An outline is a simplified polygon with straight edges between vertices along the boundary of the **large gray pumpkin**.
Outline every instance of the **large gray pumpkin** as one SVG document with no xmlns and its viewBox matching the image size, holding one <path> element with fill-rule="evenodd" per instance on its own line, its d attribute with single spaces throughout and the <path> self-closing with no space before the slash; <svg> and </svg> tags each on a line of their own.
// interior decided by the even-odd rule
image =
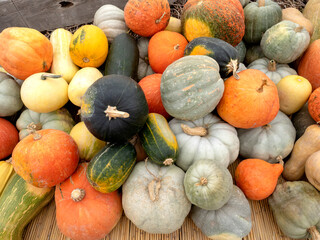
<svg viewBox="0 0 320 240">
<path fill-rule="evenodd" d="M 179 229 L 182 225 L 191 208 L 191 204 L 186 196 L 183 183 L 185 174 L 180 168 L 174 165 L 168 166 L 160 166 L 151 162 L 138 162 L 135 166 L 131 174 L 122 187 L 122 202 L 125 215 L 139 228 L 149 233 L 169 234 Z"/>
<path fill-rule="evenodd" d="M 203 55 L 189 55 L 191 56 L 186 56 L 179 59 L 168 66 L 162 75 L 160 89 L 162 102 L 164 107 L 169 114 L 174 117 L 185 120 L 195 120 L 203 117 L 215 109 L 223 95 L 224 89 L 224 83 L 219 73 L 219 65 L 213 58 Z"/>
<path fill-rule="evenodd" d="M 251 209 L 249 203 L 247 199 L 243 193 L 238 187 L 234 185 L 232 194 L 228 202 L 224 206 L 217 210 L 205 210 L 200 208 L 196 206 L 193 206 L 190 214 L 193 221 L 198 228 L 208 237 L 213 239 L 224 240 L 240 240 L 244 237 L 248 235 L 251 230 L 252 226 L 251 217 Z"/>
</svg>

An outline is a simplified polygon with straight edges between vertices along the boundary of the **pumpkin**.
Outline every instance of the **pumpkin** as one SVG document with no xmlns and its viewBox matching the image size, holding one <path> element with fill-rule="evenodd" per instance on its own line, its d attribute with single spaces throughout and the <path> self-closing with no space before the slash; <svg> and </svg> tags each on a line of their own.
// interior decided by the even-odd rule
<svg viewBox="0 0 320 240">
<path fill-rule="evenodd" d="M 174 165 L 168 166 L 161 166 L 151 162 L 142 162 L 137 163 L 129 177 L 124 184 L 122 188 L 122 201 L 124 212 L 127 218 L 132 221 L 135 226 L 149 233 L 155 233 L 168 234 L 173 232 L 180 228 L 182 225 L 191 208 L 191 204 L 187 198 L 184 189 L 183 183 L 185 174 L 182 169 Z"/>
<path fill-rule="evenodd" d="M 10 27 L 3 30 L 0 34 L 0 50 L 1 54 L 0 59 L 0 65 L 10 74 L 19 79 L 24 80 L 31 75 L 40 72 L 45 72 L 49 70 L 51 66 L 53 55 L 53 49 L 52 45 L 49 40 L 42 34 L 38 31 L 34 29 L 30 28 L 18 27 Z"/>
<path fill-rule="evenodd" d="M 14 125 L 10 122 L 7 120 L 3 118 L 0 118 L 0 160 L 5 158 L 9 156 L 12 152 L 16 145 L 19 141 L 19 137 L 18 132 Z"/>
<path fill-rule="evenodd" d="M 296 181 L 292 182 L 287 182 L 277 185 L 275 192 L 267 199 L 277 224 L 281 230 L 286 236 L 297 239 L 313 237 L 311 239 L 319 239 L 320 221 L 319 210 L 320 212 L 320 194 L 310 183 L 302 181 Z"/>
<path fill-rule="evenodd" d="M 171 118 L 170 117 L 170 116 L 166 111 L 162 103 L 160 87 L 162 74 L 152 74 L 145 77 L 139 81 L 139 84 L 143 91 L 145 95 L 148 104 L 149 112 L 152 113 L 156 113 L 160 114 L 166 118 L 167 119 Z"/>
<path fill-rule="evenodd" d="M 56 186 L 55 191 L 56 219 L 59 230 L 66 236 L 75 240 L 98 240 L 104 238 L 116 225 L 119 221 L 122 215 L 121 195 L 116 191 L 106 194 L 96 191 L 89 183 L 86 177 L 86 170 L 89 163 L 81 163 L 73 174 L 65 181 Z"/>
<path fill-rule="evenodd" d="M 259 70 L 263 72 L 276 84 L 283 78 L 289 75 L 297 75 L 297 73 L 294 69 L 289 67 L 289 65 L 285 64 L 280 64 L 273 60 L 270 60 L 264 57 L 256 60 L 249 64 L 248 67 L 250 69 L 255 69 Z"/>
<path fill-rule="evenodd" d="M 308 103 L 306 103 L 299 111 L 292 115 L 292 122 L 296 130 L 296 139 L 300 138 L 303 134 L 308 126 L 309 126 L 316 123 L 312 118 L 309 113 L 308 108 Z"/>
<path fill-rule="evenodd" d="M 245 30 L 244 39 L 246 43 L 251 44 L 259 44 L 263 34 L 268 29 L 282 20 L 282 13 L 281 8 L 278 3 L 271 0 L 258 0 L 260 1 L 250 3 L 244 8 L 245 20 Z"/>
<path fill-rule="evenodd" d="M 279 99 L 276 86 L 264 73 L 259 70 L 253 69 L 247 69 L 234 76 L 229 77 L 225 82 L 225 90 L 222 98 L 217 107 L 218 115 L 225 121 L 237 128 L 253 128 L 265 125 L 273 120 L 276 116 L 279 110 Z"/>
<path fill-rule="evenodd" d="M 82 68 L 87 67 L 98 67 L 102 65 L 106 58 L 108 53 L 108 40 L 103 31 L 98 27 L 94 25 L 84 25 L 77 29 L 73 35 L 71 41 L 69 49 L 70 55 L 73 62 L 78 66 Z"/>
<path fill-rule="evenodd" d="M 184 6 L 181 18 L 182 22 L 182 32 L 189 42 L 198 37 L 213 37 L 221 39 L 227 42 L 233 46 L 235 46 L 240 43 L 244 35 L 245 29 L 244 14 L 242 6 L 238 0 L 231 1 L 227 0 L 188 0 Z"/>
<path fill-rule="evenodd" d="M 216 210 L 220 208 L 227 203 L 231 196 L 233 189 L 233 182 L 232 177 L 230 173 L 227 168 L 225 168 L 219 164 L 207 159 L 199 159 L 192 164 L 188 169 L 185 175 L 184 180 L 184 186 L 187 197 L 192 204 L 203 209 L 210 210 Z"/>
<path fill-rule="evenodd" d="M 219 209 L 215 210 L 208 210 L 202 209 L 196 206 L 192 206 L 190 214 L 192 220 L 195 224 L 200 229 L 202 233 L 211 239 L 218 239 L 239 240 L 248 235 L 251 230 L 252 226 L 251 215 L 251 209 L 248 201 L 243 193 L 237 186 L 233 185 L 233 189 L 232 194 L 228 202 L 223 206 Z"/>
<path fill-rule="evenodd" d="M 68 97 L 73 104 L 81 108 L 81 104 L 82 98 L 84 94 L 88 88 L 90 86 L 97 80 L 102 77 L 103 77 L 103 75 L 97 68 L 91 67 L 87 67 L 80 69 L 74 76 L 69 84 L 68 89 Z"/>
<path fill-rule="evenodd" d="M 137 76 L 138 80 L 140 80 L 145 77 L 154 73 L 150 65 L 149 66 L 148 52 L 149 38 L 142 37 L 138 39 L 137 44 L 139 51 L 139 60 L 137 72 Z"/>
<path fill-rule="evenodd" d="M 160 86 L 162 102 L 166 110 L 171 116 L 185 120 L 195 120 L 203 117 L 215 109 L 223 94 L 224 90 L 224 83 L 219 73 L 219 65 L 215 60 L 207 56 L 199 55 L 193 56 L 186 56 L 179 59 L 167 67 L 161 78 L 161 84 Z"/>
<path fill-rule="evenodd" d="M 171 16 L 169 20 L 169 22 L 167 26 L 164 30 L 180 33 L 181 33 L 181 20 L 179 18 L 173 17 Z"/>
<path fill-rule="evenodd" d="M 21 140 L 30 134 L 30 128 L 28 131 L 28 127 L 31 123 L 35 125 L 35 130 L 48 129 L 55 129 L 63 131 L 69 133 L 75 124 L 74 120 L 68 110 L 64 108 L 52 112 L 46 113 L 38 113 L 33 111 L 29 109 L 25 109 L 20 115 L 16 122 L 16 126 L 19 131 L 19 139 Z"/>
<path fill-rule="evenodd" d="M 307 30 L 298 24 L 287 20 L 284 20 L 274 25 L 265 32 L 261 40 L 260 44 L 264 54 L 267 58 L 272 59 L 280 63 L 290 63 L 298 59 L 307 48 L 309 44 L 310 40 L 310 36 Z"/>
<path fill-rule="evenodd" d="M 37 131 L 30 127 L 32 134 L 23 139 L 17 144 L 12 153 L 12 164 L 16 172 L 27 182 L 37 187 L 53 187 L 68 178 L 76 169 L 79 161 L 79 154 L 77 145 L 70 135 L 60 130 L 52 129 L 44 129 Z"/>
<path fill-rule="evenodd" d="M 260 45 L 260 44 L 258 45 L 253 45 L 248 47 L 246 53 L 245 60 L 244 62 L 248 65 L 252 63 L 254 61 L 261 58 L 264 58 L 265 56 Z"/>
<path fill-rule="evenodd" d="M 314 121 L 319 122 L 320 122 L 320 103 L 319 99 L 320 95 L 320 87 L 316 89 L 311 93 L 311 94 L 308 101 L 308 110 L 310 114 Z"/>
<path fill-rule="evenodd" d="M 188 43 L 184 36 L 179 33 L 168 31 L 160 31 L 152 36 L 149 42 L 148 49 L 148 57 L 150 65 L 154 72 L 159 73 L 163 73 L 166 68 L 172 63 L 180 58 L 184 56 L 184 50 Z"/>
<path fill-rule="evenodd" d="M 65 105 L 68 101 L 68 83 L 59 75 L 50 74 L 46 73 L 36 73 L 27 78 L 23 83 L 21 87 L 21 97 L 22 101 L 27 108 L 33 111 L 40 113 L 46 113 L 54 111 L 59 109 Z"/>
<path fill-rule="evenodd" d="M 170 16 L 170 6 L 168 0 L 147 0 L 143 1 L 133 0 L 129 0 L 126 4 L 124 10 L 124 17 L 126 25 L 135 33 L 141 36 L 145 37 L 149 37 L 160 31 L 164 30 L 167 26 L 169 22 Z"/>
<path fill-rule="evenodd" d="M 140 86 L 132 79 L 130 77 L 118 75 L 109 75 L 99 79 L 88 88 L 83 97 L 83 102 L 81 106 L 81 118 L 84 122 L 90 132 L 97 138 L 104 141 L 115 142 L 121 142 L 126 141 L 134 136 L 144 125 L 148 116 L 148 105 L 144 94 Z"/>
<path fill-rule="evenodd" d="M 305 173 L 308 180 L 316 189 L 320 190 L 320 181 L 319 174 L 320 161 L 319 163 L 320 155 L 320 151 L 317 151 L 309 156 L 306 162 L 305 167 Z"/>
<path fill-rule="evenodd" d="M 244 62 L 245 57 L 247 49 L 245 44 L 244 41 L 241 41 L 235 48 L 238 52 L 239 62 L 242 63 Z"/>
<path fill-rule="evenodd" d="M 309 0 L 303 9 L 303 14 L 306 18 L 310 20 L 314 27 L 314 28 L 311 40 L 313 42 L 320 38 L 320 22 L 319 24 L 320 15 L 318 10 L 320 6 L 320 1 L 318 0 Z"/>
<path fill-rule="evenodd" d="M 12 116 L 13 115 L 20 110 L 23 106 L 20 95 L 20 85 L 11 77 L 5 73 L 0 72 L 0 117 Z"/>
<path fill-rule="evenodd" d="M 310 45 L 303 55 L 299 63 L 298 68 L 298 74 L 303 77 L 304 77 L 311 83 L 312 87 L 313 91 L 314 90 L 319 87 L 320 87 L 320 71 L 318 67 L 317 67 L 320 63 L 320 39 L 316 40 L 312 43 Z"/>
<path fill-rule="evenodd" d="M 294 113 L 301 109 L 302 107 L 307 101 L 312 91 L 312 86 L 308 80 L 298 75 L 288 75 L 280 80 L 277 84 L 278 93 L 279 97 L 280 105 L 280 110 L 286 114 L 289 115 Z"/>
<path fill-rule="evenodd" d="M 312 22 L 304 16 L 302 12 L 301 12 L 296 8 L 291 8 L 293 7 L 289 8 L 282 9 L 282 20 L 288 20 L 296 23 L 303 27 L 308 31 L 310 36 L 312 36 L 314 28 Z"/>
<path fill-rule="evenodd" d="M 115 37 L 120 34 L 128 32 L 128 28 L 126 25 L 124 18 L 124 11 L 116 6 L 111 4 L 105 4 L 107 5 L 103 5 L 95 12 L 93 20 L 93 25 L 94 25 L 100 28 L 105 34 L 109 42 L 112 43 Z"/>
<path fill-rule="evenodd" d="M 218 116 L 217 116 L 210 113 L 202 118 L 192 121 L 185 121 L 174 118 L 169 123 L 169 125 L 177 139 L 179 149 L 179 153 L 176 164 L 185 171 L 198 159 L 210 159 L 226 168 L 226 167 L 237 159 L 239 152 L 239 141 L 236 130 L 235 128 L 221 120 Z"/>
</svg>

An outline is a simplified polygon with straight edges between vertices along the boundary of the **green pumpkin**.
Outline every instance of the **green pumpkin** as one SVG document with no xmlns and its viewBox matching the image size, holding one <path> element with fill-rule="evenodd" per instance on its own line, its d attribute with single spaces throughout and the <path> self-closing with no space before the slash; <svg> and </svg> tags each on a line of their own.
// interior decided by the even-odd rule
<svg viewBox="0 0 320 240">
<path fill-rule="evenodd" d="M 245 41 L 241 41 L 235 48 L 238 52 L 239 60 L 240 63 L 243 63 L 245 58 L 246 52 L 247 51 L 246 46 L 244 42 Z"/>
<path fill-rule="evenodd" d="M 265 56 L 260 45 L 252 45 L 254 46 L 249 46 L 247 49 L 244 62 L 245 62 L 246 66 L 247 65 L 251 64 L 252 62 L 258 59 L 265 57 Z"/>
</svg>

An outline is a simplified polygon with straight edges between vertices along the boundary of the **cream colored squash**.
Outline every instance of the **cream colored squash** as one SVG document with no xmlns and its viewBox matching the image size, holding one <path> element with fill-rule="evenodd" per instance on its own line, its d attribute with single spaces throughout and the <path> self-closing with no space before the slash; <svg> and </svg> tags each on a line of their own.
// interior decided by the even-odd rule
<svg viewBox="0 0 320 240">
<path fill-rule="evenodd" d="M 284 8 L 286 9 L 282 9 L 282 20 L 288 20 L 296 23 L 302 26 L 309 32 L 310 36 L 312 36 L 314 28 L 312 23 L 310 20 L 303 16 L 303 15 L 298 9 L 294 8 Z"/>
<path fill-rule="evenodd" d="M 165 29 L 165 30 L 174 32 L 181 33 L 181 20 L 175 17 L 170 17 L 169 23 L 168 24 L 166 28 Z"/>
</svg>

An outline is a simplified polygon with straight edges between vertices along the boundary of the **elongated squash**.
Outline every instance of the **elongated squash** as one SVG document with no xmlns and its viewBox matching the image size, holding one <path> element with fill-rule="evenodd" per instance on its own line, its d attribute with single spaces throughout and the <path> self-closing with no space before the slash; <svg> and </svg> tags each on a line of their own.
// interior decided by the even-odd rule
<svg viewBox="0 0 320 240">
<path fill-rule="evenodd" d="M 1 194 L 6 185 L 6 184 L 10 178 L 14 173 L 14 170 L 12 164 L 8 162 L 4 161 L 0 161 L 0 197 L 1 195 Z"/>
<path fill-rule="evenodd" d="M 0 240 L 22 240 L 22 234 L 24 229 L 29 222 L 39 213 L 42 208 L 48 204 L 53 197 L 54 193 L 53 188 L 38 188 L 33 186 L 22 179 L 19 175 L 15 173 L 10 179 L 5 188 L 0 198 Z"/>
</svg>

